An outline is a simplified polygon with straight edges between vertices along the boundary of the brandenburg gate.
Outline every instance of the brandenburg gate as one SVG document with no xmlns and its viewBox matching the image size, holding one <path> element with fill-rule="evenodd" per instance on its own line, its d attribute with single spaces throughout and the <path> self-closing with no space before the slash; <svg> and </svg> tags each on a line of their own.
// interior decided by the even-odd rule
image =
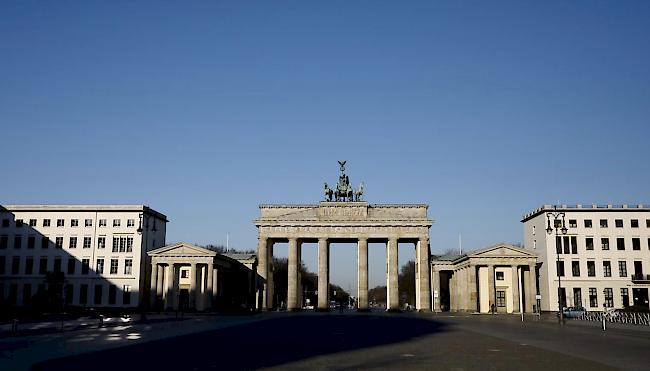
<svg viewBox="0 0 650 371">
<path fill-rule="evenodd" d="M 431 311 L 429 228 L 433 222 L 427 215 L 428 204 L 370 204 L 362 200 L 363 182 L 356 193 L 352 188 L 346 174 L 345 176 L 345 161 L 339 162 L 342 174 L 334 191 L 325 184 L 325 200 L 317 204 L 286 204 L 260 205 L 261 216 L 254 222 L 258 229 L 258 273 L 265 281 L 259 305 L 262 310 L 273 308 L 273 243 L 288 242 L 288 276 L 287 309 L 293 311 L 302 309 L 299 299 L 299 267 L 301 260 L 301 243 L 318 243 L 318 310 L 329 310 L 329 259 L 330 243 L 353 242 L 357 243 L 358 273 L 358 311 L 368 310 L 368 243 L 385 243 L 387 252 L 387 311 L 399 310 L 398 266 L 398 243 L 414 243 L 416 253 L 415 272 L 416 294 L 416 310 Z"/>
</svg>

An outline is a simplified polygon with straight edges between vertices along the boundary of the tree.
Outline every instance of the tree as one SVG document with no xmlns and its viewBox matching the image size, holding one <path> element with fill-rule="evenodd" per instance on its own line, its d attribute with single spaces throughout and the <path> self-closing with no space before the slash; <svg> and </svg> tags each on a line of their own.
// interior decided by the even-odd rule
<svg viewBox="0 0 650 371">
<path fill-rule="evenodd" d="M 400 292 L 399 299 L 400 306 L 407 304 L 414 305 L 415 303 L 415 262 L 411 260 L 404 264 L 401 268 L 398 276 L 399 294 Z"/>
<path fill-rule="evenodd" d="M 377 286 L 369 290 L 368 295 L 369 300 L 371 305 L 380 306 L 386 307 L 386 303 L 387 303 L 386 299 L 387 293 L 386 286 Z"/>
</svg>

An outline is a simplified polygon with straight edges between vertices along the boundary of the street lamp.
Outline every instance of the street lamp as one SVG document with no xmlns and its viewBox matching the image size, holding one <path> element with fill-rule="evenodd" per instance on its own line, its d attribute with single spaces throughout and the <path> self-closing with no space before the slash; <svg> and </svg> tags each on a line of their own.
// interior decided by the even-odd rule
<svg viewBox="0 0 650 371">
<path fill-rule="evenodd" d="M 558 300 L 559 320 L 561 325 L 564 322 L 563 313 L 561 302 L 562 292 L 560 271 L 559 273 L 560 251 L 561 247 L 558 243 L 559 236 L 559 232 L 563 235 L 567 234 L 568 230 L 565 225 L 565 212 L 557 212 L 557 206 L 554 206 L 554 212 L 547 212 L 547 227 L 546 231 L 550 236 L 555 230 L 555 236 L 556 254 L 557 258 L 556 263 L 556 270 L 558 281 Z M 553 219 L 553 226 L 551 226 L 551 216 Z"/>
</svg>

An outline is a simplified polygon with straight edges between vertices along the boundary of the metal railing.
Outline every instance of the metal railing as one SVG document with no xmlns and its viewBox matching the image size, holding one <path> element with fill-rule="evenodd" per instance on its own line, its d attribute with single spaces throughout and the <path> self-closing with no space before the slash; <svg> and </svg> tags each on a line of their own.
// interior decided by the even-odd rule
<svg viewBox="0 0 650 371">
<path fill-rule="evenodd" d="M 584 312 L 582 316 L 575 318 L 579 320 L 590 321 L 596 321 L 601 322 L 604 316 L 605 321 L 612 323 L 617 323 L 650 326 L 650 313 L 623 312 L 607 311 L 603 312 L 599 311 Z"/>
<path fill-rule="evenodd" d="M 632 277 L 632 281 L 635 282 L 643 282 L 650 281 L 650 275 L 648 274 L 633 274 Z"/>
</svg>

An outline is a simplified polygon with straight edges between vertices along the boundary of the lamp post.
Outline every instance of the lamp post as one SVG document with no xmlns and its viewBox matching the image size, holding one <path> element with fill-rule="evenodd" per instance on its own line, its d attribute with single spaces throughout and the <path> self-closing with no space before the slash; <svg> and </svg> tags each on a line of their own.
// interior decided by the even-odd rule
<svg viewBox="0 0 650 371">
<path fill-rule="evenodd" d="M 556 270 L 558 282 L 558 300 L 559 320 L 560 324 L 564 324 L 563 312 L 561 302 L 562 297 L 561 293 L 562 289 L 561 284 L 561 278 L 559 270 L 560 252 L 561 246 L 557 244 L 560 234 L 566 235 L 568 231 L 565 225 L 565 212 L 557 212 L 557 206 L 554 206 L 554 212 L 547 212 L 547 227 L 546 231 L 550 236 L 555 230 L 555 236 L 556 254 L 557 258 L 556 263 Z M 553 218 L 553 224 L 551 227 L 551 218 Z"/>
</svg>

